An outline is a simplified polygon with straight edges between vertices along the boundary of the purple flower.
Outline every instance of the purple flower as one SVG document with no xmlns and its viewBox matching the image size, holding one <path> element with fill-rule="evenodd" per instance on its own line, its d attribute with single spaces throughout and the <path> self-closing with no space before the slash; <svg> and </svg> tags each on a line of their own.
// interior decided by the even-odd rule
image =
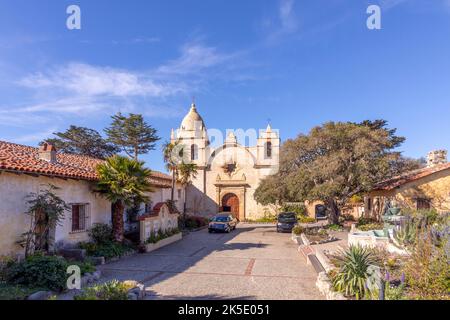
<svg viewBox="0 0 450 320">
<path fill-rule="evenodd" d="M 401 276 L 401 283 L 404 284 L 405 282 L 405 273 L 402 273 Z"/>
<path fill-rule="evenodd" d="M 390 275 L 388 271 L 386 271 L 385 275 L 385 279 L 388 283 L 390 280 Z"/>
</svg>

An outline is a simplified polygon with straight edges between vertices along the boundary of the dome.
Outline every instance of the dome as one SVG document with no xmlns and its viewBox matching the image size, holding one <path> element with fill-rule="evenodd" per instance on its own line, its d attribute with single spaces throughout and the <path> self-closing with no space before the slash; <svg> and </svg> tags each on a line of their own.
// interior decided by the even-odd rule
<svg viewBox="0 0 450 320">
<path fill-rule="evenodd" d="M 193 103 L 188 113 L 184 118 L 181 124 L 180 129 L 183 130 L 194 131 L 197 129 L 203 130 L 205 127 L 204 122 L 202 118 L 198 113 L 196 107 L 197 106 Z"/>
</svg>

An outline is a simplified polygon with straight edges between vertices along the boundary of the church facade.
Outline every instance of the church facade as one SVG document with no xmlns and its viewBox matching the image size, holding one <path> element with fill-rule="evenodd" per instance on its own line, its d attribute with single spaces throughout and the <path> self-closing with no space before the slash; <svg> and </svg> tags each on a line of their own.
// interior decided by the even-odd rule
<svg viewBox="0 0 450 320">
<path fill-rule="evenodd" d="M 256 219 L 270 212 L 270 208 L 257 203 L 254 199 L 253 195 L 261 180 L 267 176 L 276 173 L 278 169 L 280 141 L 278 133 L 270 128 L 269 124 L 266 130 L 255 131 L 255 137 L 256 145 L 246 146 L 239 143 L 236 134 L 243 133 L 230 131 L 222 141 L 214 137 L 215 147 L 212 147 L 208 134 L 213 130 L 207 130 L 203 119 L 198 112 L 196 107 L 193 103 L 188 113 L 184 118 L 178 130 L 172 130 L 171 139 L 172 144 L 177 141 L 183 146 L 184 159 L 196 164 L 198 173 L 186 190 L 186 213 L 195 215 L 210 216 L 222 211 L 231 212 L 239 221 Z"/>
</svg>

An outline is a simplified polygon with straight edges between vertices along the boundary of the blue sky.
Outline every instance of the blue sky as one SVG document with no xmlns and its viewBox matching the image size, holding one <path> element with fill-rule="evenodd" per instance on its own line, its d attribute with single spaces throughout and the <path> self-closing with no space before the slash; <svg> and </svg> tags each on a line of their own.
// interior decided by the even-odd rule
<svg viewBox="0 0 450 320">
<path fill-rule="evenodd" d="M 0 0 L 0 139 L 34 146 L 55 131 L 63 131 L 71 124 L 94 128 L 100 131 L 109 124 L 111 115 L 118 111 L 144 114 L 148 122 L 157 128 L 162 139 L 155 151 L 143 157 L 152 169 L 163 170 L 160 143 L 170 138 L 170 129 L 178 127 L 191 102 L 193 96 L 208 128 L 227 129 L 265 128 L 269 118 L 273 128 L 279 129 L 282 140 L 307 132 L 314 126 L 327 121 L 359 121 L 382 117 L 408 139 L 401 149 L 406 156 L 421 157 L 431 150 L 441 148 L 450 149 L 450 0 L 244 0 L 204 0 L 124 1 Z M 382 30 L 369 31 L 366 26 L 366 9 L 372 3 L 382 7 Z M 79 4 L 82 14 L 82 30 L 66 29 L 66 7 L 71 4 Z"/>
</svg>

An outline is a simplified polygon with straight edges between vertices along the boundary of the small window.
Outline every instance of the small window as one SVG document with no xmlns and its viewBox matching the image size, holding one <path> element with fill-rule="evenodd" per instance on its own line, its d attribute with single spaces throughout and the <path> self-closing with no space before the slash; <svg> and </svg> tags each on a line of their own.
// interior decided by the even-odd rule
<svg viewBox="0 0 450 320">
<path fill-rule="evenodd" d="M 417 210 L 430 210 L 431 208 L 431 204 L 429 199 L 420 198 L 418 199 L 417 200 Z"/>
<path fill-rule="evenodd" d="M 191 147 L 191 160 L 193 161 L 198 159 L 198 146 L 196 144 L 192 144 Z"/>
<path fill-rule="evenodd" d="M 270 141 L 265 144 L 265 157 L 266 159 L 270 159 L 272 156 L 272 144 Z"/>
<path fill-rule="evenodd" d="M 88 226 L 88 205 L 86 204 L 73 204 L 72 207 L 72 232 L 83 231 L 87 230 Z"/>
<path fill-rule="evenodd" d="M 178 199 L 181 199 L 182 195 L 182 190 L 180 189 L 177 190 L 178 194 Z"/>
</svg>

